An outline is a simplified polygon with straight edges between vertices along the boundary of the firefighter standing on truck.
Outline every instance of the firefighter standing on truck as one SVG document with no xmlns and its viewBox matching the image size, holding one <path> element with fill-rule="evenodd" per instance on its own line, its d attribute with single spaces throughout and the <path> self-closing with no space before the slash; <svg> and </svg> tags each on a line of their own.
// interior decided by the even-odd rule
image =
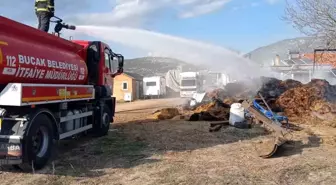
<svg viewBox="0 0 336 185">
<path fill-rule="evenodd" d="M 50 19 L 54 16 L 54 0 L 35 0 L 35 12 L 37 16 L 38 20 L 38 29 L 43 31 L 48 32 L 49 30 L 50 23 Z"/>
</svg>

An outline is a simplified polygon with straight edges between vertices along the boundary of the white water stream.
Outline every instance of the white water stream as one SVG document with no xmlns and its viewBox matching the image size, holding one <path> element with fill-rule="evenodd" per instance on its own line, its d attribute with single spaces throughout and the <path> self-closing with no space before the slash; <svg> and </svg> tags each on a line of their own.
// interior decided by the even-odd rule
<svg viewBox="0 0 336 185">
<path fill-rule="evenodd" d="M 243 79 L 247 76 L 252 77 L 257 77 L 263 75 L 270 76 L 270 71 L 261 68 L 260 66 L 232 51 L 222 47 L 201 42 L 173 36 L 150 31 L 140 29 L 128 28 L 112 27 L 90 26 L 77 26 L 77 31 L 81 34 L 98 38 L 105 42 L 109 42 L 110 41 L 122 44 L 128 46 L 134 47 L 154 53 L 158 53 L 162 56 L 174 58 L 193 64 L 200 65 L 198 64 L 205 65 L 212 70 L 227 72 L 228 74 L 238 80 Z"/>
</svg>

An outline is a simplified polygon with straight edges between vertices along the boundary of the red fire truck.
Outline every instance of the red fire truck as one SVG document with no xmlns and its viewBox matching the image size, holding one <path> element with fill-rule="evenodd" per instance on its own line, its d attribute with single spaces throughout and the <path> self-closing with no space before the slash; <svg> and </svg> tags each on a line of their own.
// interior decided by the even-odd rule
<svg viewBox="0 0 336 185">
<path fill-rule="evenodd" d="M 36 170 L 44 167 L 49 161 L 54 152 L 55 144 L 58 140 L 69 138 L 88 131 L 98 136 L 103 136 L 107 134 L 115 112 L 115 99 L 112 95 L 113 77 L 123 72 L 124 57 L 113 52 L 107 44 L 100 41 L 89 41 L 67 40 L 0 16 L 0 138 L 0 164 L 25 166 Z M 67 25 L 58 20 L 54 30 L 59 33 L 62 28 L 74 29 L 76 27 Z M 116 62 L 117 67 L 113 67 Z"/>
</svg>

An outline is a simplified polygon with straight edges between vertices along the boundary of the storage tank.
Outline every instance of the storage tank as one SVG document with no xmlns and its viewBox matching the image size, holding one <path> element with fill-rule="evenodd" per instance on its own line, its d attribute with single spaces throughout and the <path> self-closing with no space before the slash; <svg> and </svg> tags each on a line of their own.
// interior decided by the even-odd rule
<svg viewBox="0 0 336 185">
<path fill-rule="evenodd" d="M 3 17 L 0 17 L 0 84 L 5 84 L 13 82 L 18 83 L 31 83 L 54 84 L 85 84 L 88 72 L 86 64 L 83 59 L 79 54 L 84 48 L 82 46 L 67 40 L 58 38 L 56 36 L 49 34 L 45 34 L 41 37 L 40 30 L 21 24 L 17 24 L 13 21 Z"/>
<path fill-rule="evenodd" d="M 274 66 L 279 66 L 280 64 L 280 56 L 278 55 L 276 55 L 274 63 Z"/>
</svg>

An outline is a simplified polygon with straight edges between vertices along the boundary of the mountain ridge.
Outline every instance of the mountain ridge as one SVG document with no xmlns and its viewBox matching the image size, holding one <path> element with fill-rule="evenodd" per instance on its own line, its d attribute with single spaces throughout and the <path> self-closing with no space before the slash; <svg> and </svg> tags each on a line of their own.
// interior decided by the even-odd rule
<svg viewBox="0 0 336 185">
<path fill-rule="evenodd" d="M 272 60 L 273 59 L 274 59 L 276 55 L 279 55 L 281 59 L 285 59 L 288 58 L 288 50 L 297 51 L 301 53 L 311 53 L 315 50 L 313 49 L 323 48 L 326 46 L 323 42 L 323 40 L 319 38 L 311 37 L 298 37 L 294 38 L 291 38 L 282 40 L 272 43 L 268 45 L 262 46 L 255 49 L 250 52 L 246 53 L 244 56 L 249 58 L 253 61 L 263 64 L 271 64 Z"/>
<path fill-rule="evenodd" d="M 138 57 L 140 58 L 126 59 L 125 58 L 124 67 L 125 71 L 129 72 L 136 73 L 143 76 L 165 76 L 166 73 L 170 70 L 179 69 L 180 67 L 182 71 L 189 70 L 200 70 L 201 68 L 202 67 L 198 66 L 176 59 L 167 57 Z"/>
</svg>

